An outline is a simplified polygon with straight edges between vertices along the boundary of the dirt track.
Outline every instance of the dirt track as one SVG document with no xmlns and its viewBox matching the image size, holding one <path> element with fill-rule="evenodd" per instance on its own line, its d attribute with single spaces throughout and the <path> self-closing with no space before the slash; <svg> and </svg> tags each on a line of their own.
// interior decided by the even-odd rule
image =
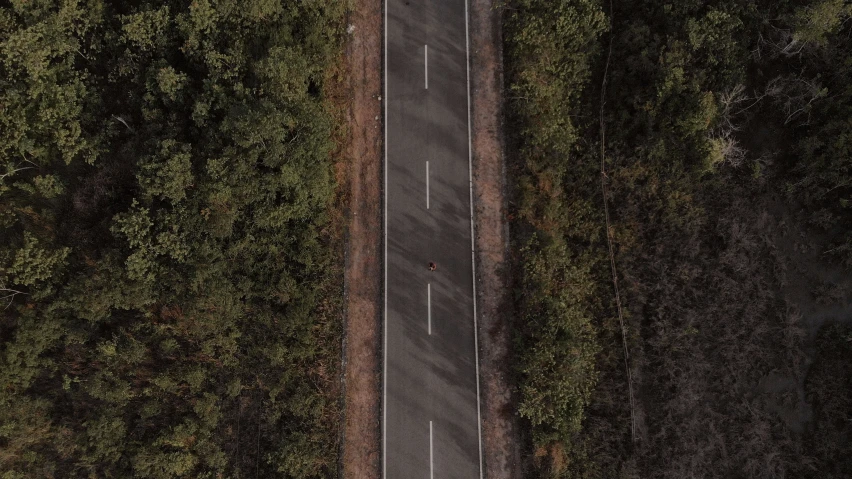
<svg viewBox="0 0 852 479">
<path fill-rule="evenodd" d="M 382 264 L 381 247 L 382 219 L 381 215 L 382 131 L 381 73 L 382 69 L 382 4 L 380 0 L 353 0 L 349 21 L 349 38 L 346 55 L 350 86 L 349 143 L 347 148 L 349 201 L 345 282 L 346 295 L 345 388 L 346 394 L 342 475 L 347 478 L 371 479 L 380 477 L 380 417 L 381 365 L 380 361 Z"/>
</svg>

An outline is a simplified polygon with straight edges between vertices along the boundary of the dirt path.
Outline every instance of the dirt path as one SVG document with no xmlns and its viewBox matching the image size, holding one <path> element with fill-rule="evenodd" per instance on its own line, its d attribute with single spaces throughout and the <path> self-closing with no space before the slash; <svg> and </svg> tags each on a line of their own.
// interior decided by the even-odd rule
<svg viewBox="0 0 852 479">
<path fill-rule="evenodd" d="M 346 335 L 344 358 L 345 401 L 342 474 L 344 478 L 375 479 L 380 478 L 380 418 L 381 364 L 380 360 L 382 263 L 381 249 L 382 215 L 381 209 L 382 131 L 381 73 L 382 69 L 382 0 L 353 0 L 349 21 L 349 39 L 346 55 L 350 86 L 349 143 L 347 148 L 349 197 L 346 263 L 345 267 Z"/>
<path fill-rule="evenodd" d="M 502 129 L 502 91 L 503 87 L 501 15 L 493 0 L 470 0 L 470 36 L 474 186 L 477 264 L 477 285 L 479 316 L 480 370 L 483 446 L 485 477 L 492 479 L 521 478 L 519 442 L 517 432 L 516 402 L 512 396 L 509 379 L 511 318 L 512 306 L 509 295 L 511 282 L 508 258 L 509 236 L 506 214 L 506 200 Z"/>
</svg>

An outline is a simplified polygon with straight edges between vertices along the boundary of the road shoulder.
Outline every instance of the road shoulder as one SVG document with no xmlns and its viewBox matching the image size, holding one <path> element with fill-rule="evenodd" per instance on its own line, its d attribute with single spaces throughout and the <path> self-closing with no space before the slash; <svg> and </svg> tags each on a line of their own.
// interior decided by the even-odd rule
<svg viewBox="0 0 852 479">
<path fill-rule="evenodd" d="M 469 20 L 471 77 L 473 178 L 474 183 L 476 271 L 480 360 L 480 376 L 484 477 L 491 479 L 521 478 L 516 401 L 511 392 L 510 376 L 511 353 L 510 344 L 512 305 L 510 299 L 511 283 L 508 250 L 509 246 L 504 155 L 502 97 L 503 85 L 501 12 L 492 0 L 470 0 Z"/>
<path fill-rule="evenodd" d="M 349 132 L 347 150 L 347 184 L 348 188 L 347 237 L 345 272 L 345 293 L 346 315 L 344 357 L 345 406 L 343 431 L 342 478 L 379 479 L 381 450 L 380 443 L 381 342 L 382 242 L 381 180 L 382 124 L 381 80 L 382 64 L 382 2 L 378 0 L 353 0 L 349 15 L 346 60 L 349 79 Z"/>
</svg>

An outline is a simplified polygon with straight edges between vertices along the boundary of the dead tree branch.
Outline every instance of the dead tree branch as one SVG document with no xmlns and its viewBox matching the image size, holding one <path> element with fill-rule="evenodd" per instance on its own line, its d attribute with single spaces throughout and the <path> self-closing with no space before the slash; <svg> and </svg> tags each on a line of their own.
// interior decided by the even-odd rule
<svg viewBox="0 0 852 479">
<path fill-rule="evenodd" d="M 130 132 L 135 133 L 135 131 L 122 116 L 120 116 L 112 115 L 112 118 L 118 121 L 124 125 Z"/>
<path fill-rule="evenodd" d="M 4 306 L 4 310 L 8 308 L 12 303 L 16 295 L 27 295 L 27 293 L 13 289 L 0 285 L 0 294 L 4 294 L 4 296 L 0 297 L 0 301 L 8 299 L 9 301 L 5 307 Z"/>
<path fill-rule="evenodd" d="M 7 171 L 7 173 L 0 175 L 0 180 L 2 180 L 9 176 L 13 175 L 18 172 L 21 171 L 30 169 L 34 169 L 34 167 L 26 167 L 14 168 L 13 166 L 13 168 Z"/>
</svg>

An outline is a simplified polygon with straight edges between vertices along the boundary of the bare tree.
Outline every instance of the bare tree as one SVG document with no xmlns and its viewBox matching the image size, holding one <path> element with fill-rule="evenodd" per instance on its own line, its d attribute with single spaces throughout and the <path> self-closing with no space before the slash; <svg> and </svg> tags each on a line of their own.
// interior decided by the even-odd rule
<svg viewBox="0 0 852 479">
<path fill-rule="evenodd" d="M 807 44 L 797 38 L 791 28 L 780 28 L 768 23 L 771 30 L 771 36 L 765 36 L 761 33 L 758 38 L 758 45 L 756 55 L 760 59 L 764 47 L 768 48 L 770 57 L 776 57 L 780 56 L 787 57 L 793 57 L 799 55 Z"/>
<path fill-rule="evenodd" d="M 806 115 L 806 119 L 803 125 L 810 124 L 810 110 L 813 103 L 818 100 L 824 98 L 829 90 L 814 80 L 795 75 L 780 78 L 772 80 L 776 82 L 773 92 L 774 101 L 780 105 L 786 117 L 784 123 L 788 124 L 803 115 Z"/>
<path fill-rule="evenodd" d="M 722 132 L 719 136 L 713 138 L 714 146 L 717 150 L 716 153 L 719 154 L 723 162 L 734 167 L 739 167 L 745 162 L 747 154 L 746 149 L 739 145 L 738 141 L 734 138 L 731 130 L 727 130 Z"/>
</svg>

